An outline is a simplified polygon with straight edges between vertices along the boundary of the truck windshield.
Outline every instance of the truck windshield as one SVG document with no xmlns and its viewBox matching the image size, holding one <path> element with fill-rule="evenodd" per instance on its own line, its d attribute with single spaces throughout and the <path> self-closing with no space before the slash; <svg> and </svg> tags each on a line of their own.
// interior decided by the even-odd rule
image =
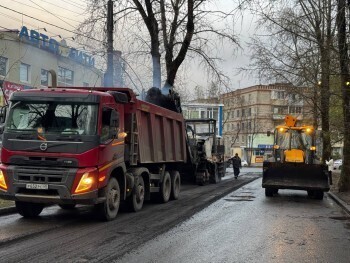
<svg viewBox="0 0 350 263">
<path fill-rule="evenodd" d="M 26 132 L 24 131 L 36 131 L 40 133 L 76 134 L 79 135 L 95 135 L 97 128 L 97 118 L 98 104 L 85 104 L 73 102 L 64 103 L 64 102 L 33 102 L 20 101 L 12 103 L 12 105 L 5 126 L 5 130 Z"/>
<path fill-rule="evenodd" d="M 285 132 L 278 132 L 277 144 L 279 145 L 280 149 L 299 149 L 304 150 L 308 149 L 311 145 L 311 139 L 312 139 L 310 135 L 303 132 L 299 130 L 288 130 Z"/>
</svg>

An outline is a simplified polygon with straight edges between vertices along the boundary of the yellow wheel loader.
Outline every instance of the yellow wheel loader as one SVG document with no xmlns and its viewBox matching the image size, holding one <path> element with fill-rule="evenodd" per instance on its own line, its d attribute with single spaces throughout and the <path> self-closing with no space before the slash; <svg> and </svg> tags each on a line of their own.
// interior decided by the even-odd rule
<svg viewBox="0 0 350 263">
<path fill-rule="evenodd" d="M 270 197 L 277 193 L 279 189 L 285 189 L 306 190 L 310 198 L 322 200 L 324 193 L 330 189 L 329 183 L 328 170 L 326 165 L 320 163 L 316 155 L 315 139 L 316 133 L 312 126 L 296 126 L 297 119 L 293 116 L 287 115 L 285 118 L 285 125 L 280 125 L 275 128 L 274 135 L 274 143 L 273 156 L 263 162 L 263 172 L 262 187 L 265 188 L 265 196 Z"/>
</svg>

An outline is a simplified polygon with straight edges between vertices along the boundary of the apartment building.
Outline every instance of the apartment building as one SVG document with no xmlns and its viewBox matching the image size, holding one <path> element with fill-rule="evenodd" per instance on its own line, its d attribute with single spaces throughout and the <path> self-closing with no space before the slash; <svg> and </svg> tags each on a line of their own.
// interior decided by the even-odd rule
<svg viewBox="0 0 350 263">
<path fill-rule="evenodd" d="M 223 124 L 223 136 L 226 151 L 226 155 L 233 155 L 237 153 L 244 159 L 253 164 L 258 164 L 263 162 L 263 157 L 265 154 L 272 153 L 273 141 L 273 136 L 267 136 L 267 131 L 273 131 L 276 125 L 283 124 L 286 114 L 290 114 L 296 117 L 302 123 L 312 124 L 312 108 L 301 94 L 309 91 L 304 88 L 296 88 L 289 84 L 277 83 L 268 85 L 257 85 L 233 91 L 222 95 L 221 100 L 224 105 Z"/>
</svg>

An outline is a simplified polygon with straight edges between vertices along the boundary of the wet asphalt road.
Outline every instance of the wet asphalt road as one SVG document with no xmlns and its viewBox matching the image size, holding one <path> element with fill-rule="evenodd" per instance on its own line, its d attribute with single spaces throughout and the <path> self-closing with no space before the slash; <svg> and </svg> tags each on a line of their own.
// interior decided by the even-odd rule
<svg viewBox="0 0 350 263">
<path fill-rule="evenodd" d="M 329 262 L 350 263 L 350 217 L 345 215 L 333 201 L 326 195 L 323 201 L 308 199 L 306 192 L 284 190 L 279 192 L 279 195 L 272 198 L 266 198 L 261 187 L 261 178 L 231 193 L 219 200 L 181 224 L 167 232 L 144 244 L 138 249 L 132 251 L 116 261 L 128 263 L 137 262 L 179 262 L 184 263 L 211 262 Z"/>
<path fill-rule="evenodd" d="M 243 176 L 236 180 L 232 178 L 232 174 L 228 174 L 221 183 L 207 185 L 203 187 L 192 185 L 183 185 L 179 200 L 173 201 L 163 204 L 146 203 L 141 211 L 137 213 L 120 212 L 116 220 L 109 222 L 99 222 L 89 207 L 80 207 L 71 211 L 65 211 L 56 206 L 52 206 L 45 208 L 40 217 L 30 220 L 22 218 L 17 214 L 8 215 L 0 217 L 0 262 L 110 262 L 117 261 L 125 254 L 137 249 L 147 242 L 170 230 L 174 227 L 234 190 L 258 178 L 259 173 L 252 173 L 255 169 L 250 169 L 250 173 L 242 172 Z"/>
<path fill-rule="evenodd" d="M 322 201 L 308 199 L 304 191 L 280 191 L 279 195 L 272 198 L 265 198 L 260 178 L 248 184 L 247 183 L 257 178 L 262 168 L 243 168 L 241 177 L 237 180 L 232 179 L 232 174 L 228 174 L 220 184 L 201 187 L 185 185 L 182 190 L 180 199 L 166 204 L 157 204 L 147 203 L 142 211 L 135 213 L 121 212 L 116 220 L 109 222 L 98 222 L 89 208 L 83 207 L 70 211 L 64 211 L 55 206 L 46 208 L 39 219 L 27 220 L 16 214 L 0 217 L 0 262 L 141 262 L 192 262 L 341 262 L 350 262 L 350 220 L 328 196 Z"/>
</svg>

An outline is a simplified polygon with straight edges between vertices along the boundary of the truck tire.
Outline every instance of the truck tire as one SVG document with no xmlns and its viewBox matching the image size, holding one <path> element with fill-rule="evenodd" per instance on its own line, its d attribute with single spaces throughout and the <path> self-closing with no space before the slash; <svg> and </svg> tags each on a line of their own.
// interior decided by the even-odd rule
<svg viewBox="0 0 350 263">
<path fill-rule="evenodd" d="M 274 189 L 270 188 L 265 188 L 265 196 L 268 197 L 273 197 L 274 191 Z"/>
<path fill-rule="evenodd" d="M 159 199 L 159 200 L 161 203 L 165 203 L 169 201 L 171 193 L 172 186 L 171 185 L 171 178 L 169 172 L 166 171 L 164 175 L 164 177 L 162 182 L 160 186 Z"/>
<path fill-rule="evenodd" d="M 177 171 L 172 171 L 171 174 L 171 198 L 172 200 L 176 200 L 180 197 L 179 196 L 181 185 L 181 180 L 180 173 Z"/>
<path fill-rule="evenodd" d="M 76 204 L 59 204 L 60 208 L 64 209 L 65 210 L 71 210 L 75 208 L 76 206 Z"/>
<path fill-rule="evenodd" d="M 196 184 L 202 186 L 206 185 L 205 184 L 205 172 L 203 171 L 199 172 L 197 172 L 196 175 Z"/>
<path fill-rule="evenodd" d="M 34 203 L 18 201 L 15 201 L 15 203 L 18 213 L 22 216 L 26 218 L 33 218 L 38 216 L 42 211 L 44 207 L 44 205 L 39 203 Z"/>
<path fill-rule="evenodd" d="M 136 212 L 141 210 L 143 206 L 145 195 L 145 184 L 142 176 L 139 176 L 138 179 L 138 183 L 135 187 L 135 189 L 130 197 L 128 198 L 127 203 L 128 210 L 131 211 Z M 138 193 L 138 195 L 136 191 L 140 192 Z"/>
<path fill-rule="evenodd" d="M 103 220 L 108 221 L 115 219 L 118 213 L 120 204 L 120 189 L 119 184 L 116 178 L 112 177 L 109 181 L 107 185 L 103 190 L 103 191 L 102 195 L 107 198 L 106 199 L 103 203 L 99 204 L 96 205 L 97 212 L 99 217 Z"/>
</svg>

